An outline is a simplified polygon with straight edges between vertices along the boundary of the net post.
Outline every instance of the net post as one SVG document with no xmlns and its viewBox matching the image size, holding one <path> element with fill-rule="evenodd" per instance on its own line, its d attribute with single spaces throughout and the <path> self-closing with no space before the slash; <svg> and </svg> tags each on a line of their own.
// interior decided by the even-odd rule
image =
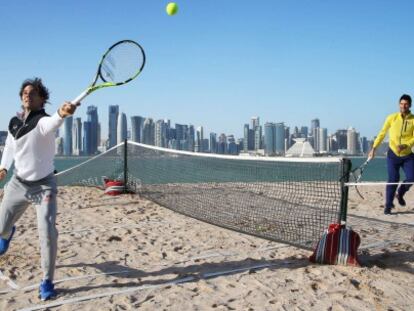
<svg viewBox="0 0 414 311">
<path fill-rule="evenodd" d="M 126 193 L 128 192 L 128 188 L 127 183 L 128 182 L 127 177 L 127 172 L 128 168 L 127 161 L 127 139 L 125 139 L 124 142 L 124 193 Z"/>
<path fill-rule="evenodd" d="M 348 182 L 349 182 L 349 175 L 352 168 L 352 163 L 350 159 L 344 158 L 342 161 L 341 170 L 341 174 L 342 178 L 340 179 L 341 187 L 341 198 L 340 211 L 339 216 L 338 223 L 342 223 L 345 224 L 347 219 L 348 201 L 349 189 L 350 188 L 344 184 Z"/>
</svg>

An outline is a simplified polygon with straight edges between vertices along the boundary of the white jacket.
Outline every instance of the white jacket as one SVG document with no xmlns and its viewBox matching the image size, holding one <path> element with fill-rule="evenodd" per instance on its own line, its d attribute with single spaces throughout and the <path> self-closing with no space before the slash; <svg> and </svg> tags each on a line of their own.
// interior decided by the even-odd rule
<svg viewBox="0 0 414 311">
<path fill-rule="evenodd" d="M 51 116 L 47 115 L 43 108 L 42 110 L 30 112 L 25 121 L 17 117 L 12 118 L 9 124 L 8 134 L 3 155 L 1 160 L 0 169 L 4 168 L 9 170 L 14 161 L 15 170 L 14 173 L 22 179 L 30 181 L 36 181 L 45 177 L 54 172 L 55 138 L 55 132 L 62 124 L 64 119 L 56 113 Z"/>
</svg>

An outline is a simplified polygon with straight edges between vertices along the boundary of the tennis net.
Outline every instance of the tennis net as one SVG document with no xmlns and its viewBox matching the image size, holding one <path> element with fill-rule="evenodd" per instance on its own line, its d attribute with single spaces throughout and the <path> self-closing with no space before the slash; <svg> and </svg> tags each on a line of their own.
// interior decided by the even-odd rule
<svg viewBox="0 0 414 311">
<path fill-rule="evenodd" d="M 222 227 L 244 233 L 309 249 L 315 246 L 324 230 L 331 223 L 346 219 L 347 188 L 341 179 L 349 169 L 348 160 L 339 158 L 266 158 L 227 156 L 187 152 L 155 147 L 132 142 L 117 146 L 91 160 L 59 174 L 58 185 L 73 185 L 102 186 L 102 177 L 125 180 L 128 186 L 128 190 L 179 213 Z"/>
</svg>

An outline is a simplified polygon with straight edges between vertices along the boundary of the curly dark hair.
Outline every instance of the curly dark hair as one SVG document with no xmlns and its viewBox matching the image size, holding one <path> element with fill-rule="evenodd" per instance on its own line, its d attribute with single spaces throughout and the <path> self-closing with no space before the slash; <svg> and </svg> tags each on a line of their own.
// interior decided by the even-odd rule
<svg viewBox="0 0 414 311">
<path fill-rule="evenodd" d="M 49 97 L 49 90 L 43 84 L 41 79 L 36 77 L 33 79 L 26 79 L 22 84 L 19 93 L 20 98 L 22 98 L 24 88 L 30 85 L 37 91 L 40 97 L 44 100 L 43 105 L 48 101 Z"/>
</svg>

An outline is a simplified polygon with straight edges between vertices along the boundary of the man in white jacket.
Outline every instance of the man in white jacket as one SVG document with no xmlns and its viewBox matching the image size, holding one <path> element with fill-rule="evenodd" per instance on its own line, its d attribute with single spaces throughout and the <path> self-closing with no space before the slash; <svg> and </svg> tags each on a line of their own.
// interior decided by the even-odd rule
<svg viewBox="0 0 414 311">
<path fill-rule="evenodd" d="M 40 299 L 46 300 L 56 296 L 53 282 L 57 249 L 57 239 L 58 235 L 55 224 L 56 216 L 57 188 L 54 174 L 55 132 L 62 124 L 65 117 L 72 115 L 77 107 L 66 101 L 51 117 L 44 111 L 44 106 L 49 98 L 49 92 L 40 79 L 36 78 L 24 81 L 19 92 L 22 103 L 23 112 L 19 117 L 14 117 L 10 120 L 7 139 L 0 166 L 0 181 L 4 179 L 14 161 L 14 174 L 5 187 L 3 199 L 0 208 L 0 256 L 6 253 L 15 231 L 15 224 L 32 202 L 36 207 L 37 218 L 41 252 L 41 264 L 43 272 L 43 278 L 39 289 Z"/>
</svg>

